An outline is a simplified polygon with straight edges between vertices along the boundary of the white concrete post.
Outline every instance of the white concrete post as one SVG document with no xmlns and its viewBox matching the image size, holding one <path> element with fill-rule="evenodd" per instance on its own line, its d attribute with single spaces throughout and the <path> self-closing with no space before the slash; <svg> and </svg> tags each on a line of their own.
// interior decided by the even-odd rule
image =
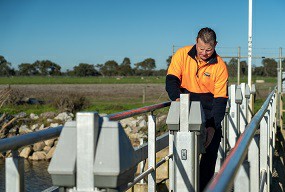
<svg viewBox="0 0 285 192">
<path fill-rule="evenodd" d="M 151 115 L 149 115 L 148 118 L 148 168 L 152 168 L 151 167 L 155 170 L 149 174 L 148 177 L 148 192 L 155 192 L 156 190 L 156 154 L 155 150 L 156 146 L 156 139 L 155 135 L 156 129 L 156 125 L 155 116 Z"/>
<path fill-rule="evenodd" d="M 94 191 L 94 177 L 93 168 L 95 153 L 98 134 L 99 128 L 99 117 L 98 113 L 81 112 L 76 114 L 77 130 L 77 155 L 76 168 L 77 166 L 76 183 L 77 191 Z"/>
<path fill-rule="evenodd" d="M 249 163 L 246 159 L 242 164 L 239 169 L 236 177 L 234 183 L 234 191 L 237 192 L 249 192 L 250 188 L 249 179 L 249 171 L 248 173 L 249 167 Z"/>
<path fill-rule="evenodd" d="M 229 138 L 229 144 L 230 148 L 233 148 L 235 145 L 238 134 L 237 121 L 237 109 L 238 105 L 236 104 L 235 99 L 236 85 L 231 85 L 230 88 L 230 104 L 229 117 L 228 115 L 229 121 L 229 128 L 228 132 Z"/>
<path fill-rule="evenodd" d="M 250 192 L 259 191 L 260 181 L 259 183 L 260 178 L 259 165 L 259 137 L 256 135 L 255 135 L 249 147 L 248 156 L 249 165 L 250 169 L 249 168 L 250 187 Z"/>
<path fill-rule="evenodd" d="M 188 94 L 180 94 L 180 130 L 175 135 L 174 155 L 175 161 L 174 178 L 175 176 L 174 191 L 189 191 L 191 192 L 195 190 L 195 137 L 195 133 L 189 131 L 189 126 L 188 122 L 189 114 L 189 103 L 190 103 Z"/>
<path fill-rule="evenodd" d="M 247 124 L 248 124 L 247 120 L 248 106 L 248 99 L 246 97 L 246 85 L 245 83 L 241 83 L 241 90 L 243 99 L 242 100 L 242 104 L 240 106 L 240 133 L 243 133 Z"/>
<path fill-rule="evenodd" d="M 25 190 L 24 187 L 24 160 L 23 158 L 18 156 L 18 152 L 13 151 L 13 157 L 6 158 L 5 163 L 6 178 L 5 179 L 6 188 L 6 192 L 22 192 Z"/>
<path fill-rule="evenodd" d="M 262 119 L 260 123 L 260 173 L 264 170 L 266 173 L 267 177 L 264 189 L 267 190 L 269 189 L 269 184 L 268 180 L 269 168 L 268 164 L 269 150 L 268 151 L 269 145 L 269 111 L 267 111 Z"/>
</svg>

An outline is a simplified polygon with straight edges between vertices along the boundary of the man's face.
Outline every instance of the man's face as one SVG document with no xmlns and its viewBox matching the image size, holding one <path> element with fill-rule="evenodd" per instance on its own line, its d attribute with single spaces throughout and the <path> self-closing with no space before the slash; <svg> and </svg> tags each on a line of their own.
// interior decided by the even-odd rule
<svg viewBox="0 0 285 192">
<path fill-rule="evenodd" d="M 196 44 L 197 54 L 200 59 L 205 60 L 206 60 L 214 53 L 215 49 L 216 43 L 213 45 L 209 43 L 205 43 L 199 38 L 198 37 Z"/>
</svg>

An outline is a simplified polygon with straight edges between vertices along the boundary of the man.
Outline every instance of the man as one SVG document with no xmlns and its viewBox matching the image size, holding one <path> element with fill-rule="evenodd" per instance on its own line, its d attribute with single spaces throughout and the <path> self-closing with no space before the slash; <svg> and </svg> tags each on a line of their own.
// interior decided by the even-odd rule
<svg viewBox="0 0 285 192">
<path fill-rule="evenodd" d="M 215 32 L 209 28 L 202 28 L 199 32 L 196 39 L 196 44 L 193 46 L 186 46 L 177 50 L 177 52 L 173 55 L 170 66 L 169 66 L 166 78 L 166 90 L 171 100 L 174 101 L 179 99 L 181 93 L 190 93 L 190 101 L 200 101 L 202 105 L 206 119 L 206 128 L 207 138 L 205 143 L 206 153 L 201 155 L 200 166 L 200 189 L 202 192 L 214 174 L 218 150 L 222 135 L 221 126 L 221 121 L 223 120 L 228 96 L 227 93 L 227 89 L 228 73 L 226 65 L 220 56 L 216 53 L 215 48 L 217 44 Z"/>
</svg>

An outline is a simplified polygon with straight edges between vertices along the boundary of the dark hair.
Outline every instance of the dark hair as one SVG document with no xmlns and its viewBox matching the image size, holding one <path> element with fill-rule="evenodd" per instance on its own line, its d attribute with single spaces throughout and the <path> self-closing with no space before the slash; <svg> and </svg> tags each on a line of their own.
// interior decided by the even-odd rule
<svg viewBox="0 0 285 192">
<path fill-rule="evenodd" d="M 204 28 L 203 28 L 198 32 L 197 39 L 197 41 L 199 37 L 204 43 L 208 43 L 212 44 L 216 43 L 216 35 L 215 31 L 210 28 L 206 27 Z"/>
</svg>

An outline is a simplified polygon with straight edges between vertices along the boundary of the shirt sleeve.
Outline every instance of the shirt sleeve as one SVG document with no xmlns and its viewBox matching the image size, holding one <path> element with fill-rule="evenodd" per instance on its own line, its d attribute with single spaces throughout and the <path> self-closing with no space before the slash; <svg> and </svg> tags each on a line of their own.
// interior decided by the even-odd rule
<svg viewBox="0 0 285 192">
<path fill-rule="evenodd" d="M 167 72 L 166 81 L 166 90 L 170 99 L 173 101 L 180 97 L 180 89 L 182 74 L 182 55 L 183 57 L 182 51 L 178 50 L 173 56 Z"/>
</svg>

